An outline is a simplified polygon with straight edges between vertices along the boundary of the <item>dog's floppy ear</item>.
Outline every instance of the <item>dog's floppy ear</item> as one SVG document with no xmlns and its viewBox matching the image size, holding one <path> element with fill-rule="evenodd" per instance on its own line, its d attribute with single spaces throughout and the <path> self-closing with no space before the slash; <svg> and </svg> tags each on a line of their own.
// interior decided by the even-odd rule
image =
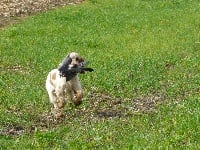
<svg viewBox="0 0 200 150">
<path fill-rule="evenodd" d="M 70 65 L 72 61 L 71 57 L 69 57 L 69 55 L 63 59 L 62 64 L 65 65 Z"/>
<path fill-rule="evenodd" d="M 71 64 L 72 60 L 68 55 L 67 58 L 66 56 L 60 65 L 59 64 L 58 70 L 62 72 L 67 70 L 68 69 L 70 64 Z"/>
<path fill-rule="evenodd" d="M 84 59 L 81 57 L 79 57 L 79 63 L 84 62 Z"/>
</svg>

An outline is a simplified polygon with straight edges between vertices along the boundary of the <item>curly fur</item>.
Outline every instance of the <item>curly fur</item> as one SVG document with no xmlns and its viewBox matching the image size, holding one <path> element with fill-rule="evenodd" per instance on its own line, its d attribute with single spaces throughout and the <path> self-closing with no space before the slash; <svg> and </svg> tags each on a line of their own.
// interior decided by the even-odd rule
<svg viewBox="0 0 200 150">
<path fill-rule="evenodd" d="M 81 104 L 83 95 L 83 91 L 81 87 L 81 83 L 80 82 L 77 74 L 74 74 L 70 75 L 70 78 L 61 75 L 62 71 L 67 69 L 74 68 L 78 67 L 84 61 L 83 59 L 78 53 L 72 52 L 67 56 L 59 66 L 57 69 L 54 69 L 50 71 L 47 77 L 46 82 L 46 87 L 49 97 L 50 101 L 53 105 L 55 109 L 62 109 L 65 105 L 67 100 L 67 96 L 69 96 L 72 101 L 75 105 L 77 105 Z"/>
</svg>

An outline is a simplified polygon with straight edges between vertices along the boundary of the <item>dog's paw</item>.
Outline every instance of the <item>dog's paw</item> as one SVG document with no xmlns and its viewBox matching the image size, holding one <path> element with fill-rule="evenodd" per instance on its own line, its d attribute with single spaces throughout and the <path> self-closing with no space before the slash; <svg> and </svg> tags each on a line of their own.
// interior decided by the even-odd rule
<svg viewBox="0 0 200 150">
<path fill-rule="evenodd" d="M 55 114 L 55 118 L 58 119 L 65 117 L 65 115 L 63 111 L 59 111 L 61 112 L 56 112 Z"/>
<path fill-rule="evenodd" d="M 82 100 L 76 100 L 72 102 L 75 104 L 73 105 L 78 106 L 82 104 Z"/>
<path fill-rule="evenodd" d="M 59 110 L 60 109 L 64 108 L 64 107 L 66 103 L 64 99 L 63 98 L 59 98 L 57 102 L 57 106 Z"/>
<path fill-rule="evenodd" d="M 66 116 L 65 115 L 65 114 L 63 110 L 64 109 L 52 108 L 51 111 L 52 116 L 56 118 L 54 119 L 60 119 Z"/>
</svg>

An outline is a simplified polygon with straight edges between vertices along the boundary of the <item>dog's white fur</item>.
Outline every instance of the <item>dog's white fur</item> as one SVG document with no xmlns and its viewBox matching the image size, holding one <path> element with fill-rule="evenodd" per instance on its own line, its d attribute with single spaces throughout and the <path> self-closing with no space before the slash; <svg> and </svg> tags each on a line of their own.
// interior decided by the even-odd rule
<svg viewBox="0 0 200 150">
<path fill-rule="evenodd" d="M 54 106 L 55 109 L 60 109 L 64 107 L 69 94 L 70 98 L 75 105 L 79 105 L 81 103 L 83 95 L 83 91 L 81 87 L 81 84 L 77 75 L 70 80 L 71 81 L 66 81 L 66 77 L 62 77 L 60 74 L 60 71 L 57 69 L 52 69 L 54 70 L 50 71 L 47 77 L 46 82 L 46 87 L 49 97 L 50 101 Z M 68 66 L 72 67 L 75 65 L 79 65 L 80 61 L 79 63 L 78 58 L 81 58 L 79 54 L 74 52 L 73 52 L 68 55 L 72 60 L 71 64 Z"/>
</svg>

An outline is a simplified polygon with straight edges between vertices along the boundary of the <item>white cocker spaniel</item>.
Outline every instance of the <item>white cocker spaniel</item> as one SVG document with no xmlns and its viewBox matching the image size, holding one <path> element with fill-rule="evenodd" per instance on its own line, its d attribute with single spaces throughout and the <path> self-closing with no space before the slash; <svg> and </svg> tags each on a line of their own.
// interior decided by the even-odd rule
<svg viewBox="0 0 200 150">
<path fill-rule="evenodd" d="M 93 71 L 93 69 L 91 68 L 84 68 L 85 63 L 83 58 L 77 53 L 75 52 L 71 52 L 68 56 L 64 58 L 63 62 L 61 63 L 57 69 L 54 69 L 50 71 L 47 77 L 46 82 L 46 87 L 49 97 L 50 101 L 53 105 L 55 110 L 60 110 L 65 106 L 67 98 L 67 96 L 70 96 L 70 98 L 75 105 L 76 106 L 81 104 L 83 95 L 83 91 L 81 87 L 81 84 L 78 77 L 78 73 L 83 73 L 86 71 Z"/>
</svg>

